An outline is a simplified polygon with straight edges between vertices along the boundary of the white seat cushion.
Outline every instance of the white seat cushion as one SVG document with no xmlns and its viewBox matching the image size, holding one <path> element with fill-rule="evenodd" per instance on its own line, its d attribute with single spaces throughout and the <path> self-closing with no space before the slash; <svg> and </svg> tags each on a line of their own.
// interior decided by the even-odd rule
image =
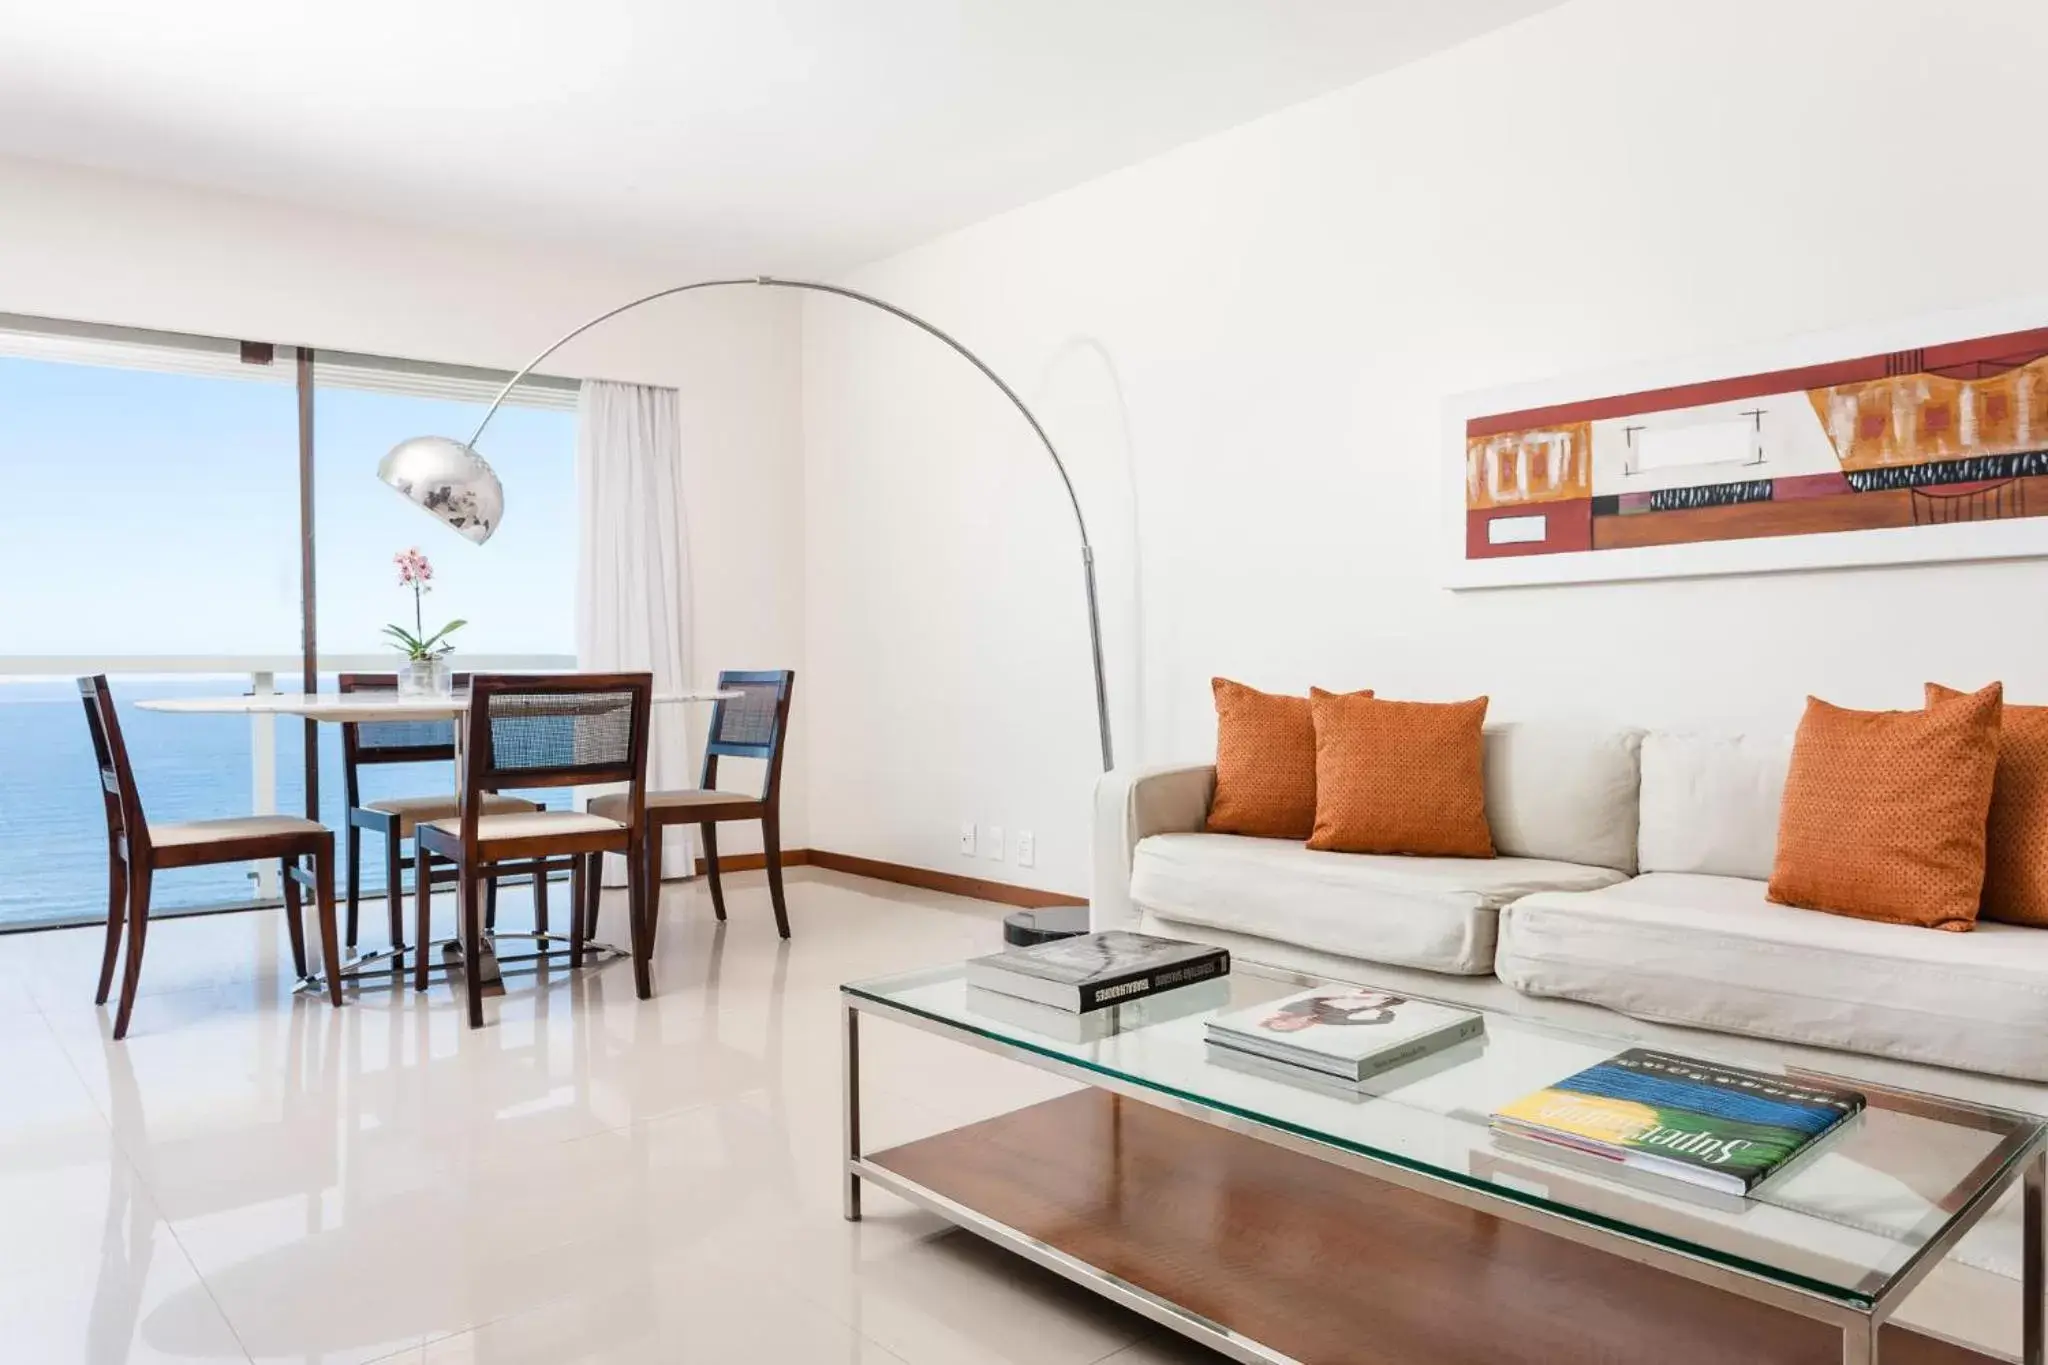
<svg viewBox="0 0 2048 1365">
<path fill-rule="evenodd" d="M 480 816 L 477 828 L 479 842 L 612 831 L 626 828 L 620 822 L 584 812 L 560 810 L 540 810 L 531 812 Z M 459 817 L 429 822 L 427 826 L 441 833 L 459 836 L 462 830 Z"/>
<path fill-rule="evenodd" d="M 645 806 L 650 810 L 750 806 L 760 806 L 760 798 L 746 794 L 704 789 L 679 789 L 663 791 L 648 790 L 644 795 Z M 591 812 L 623 821 L 628 815 L 628 792 L 615 792 L 594 797 L 587 805 Z"/>
<path fill-rule="evenodd" d="M 1469 859 L 1351 854 L 1317 851 L 1289 841 L 1200 833 L 1157 834 L 1138 842 L 1130 891 L 1138 906 L 1179 922 L 1227 929 L 1359 959 L 1476 976 L 1492 971 L 1498 907 L 1530 892 L 1548 889 L 1586 890 L 1622 880 L 1622 874 L 1611 869 L 1524 858 Z"/>
<path fill-rule="evenodd" d="M 400 838 L 409 837 L 417 824 L 460 815 L 460 800 L 454 794 L 439 796 L 390 798 L 364 803 L 364 809 L 398 817 Z M 483 811 L 486 815 L 538 810 L 540 806 L 532 800 L 498 793 L 488 793 L 483 796 Z"/>
<path fill-rule="evenodd" d="M 164 824 L 150 824 L 149 829 L 150 844 L 158 848 L 225 842 L 249 838 L 294 835 L 317 835 L 327 832 L 326 827 L 313 820 L 287 815 L 263 815 L 212 819 Z"/>
<path fill-rule="evenodd" d="M 1496 965 L 1498 977 L 1526 994 L 1583 1000 L 1634 1016 L 2039 1081 L 2048 1081 L 2048 930 L 1984 922 L 1967 934 L 1833 916 L 1770 903 L 1761 880 L 1661 872 L 1586 894 L 1537 894 L 1514 904 L 1504 913 Z"/>
</svg>

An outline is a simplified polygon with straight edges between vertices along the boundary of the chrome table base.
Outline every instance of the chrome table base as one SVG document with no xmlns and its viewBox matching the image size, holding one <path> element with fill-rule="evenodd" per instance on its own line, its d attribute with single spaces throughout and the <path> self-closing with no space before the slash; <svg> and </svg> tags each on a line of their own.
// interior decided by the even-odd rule
<svg viewBox="0 0 2048 1365">
<path fill-rule="evenodd" d="M 566 962 L 570 956 L 568 935 L 551 933 L 496 931 L 483 934 L 479 970 L 485 997 L 504 995 L 502 964 Z M 406 976 L 406 962 L 413 948 L 371 950 L 346 958 L 338 971 L 345 978 L 373 978 L 373 969 L 389 973 L 396 979 Z M 451 938 L 429 942 L 427 952 L 439 948 L 442 962 L 430 964 L 430 970 L 446 971 L 453 978 L 461 973 L 462 949 L 460 939 Z M 604 961 L 631 957 L 629 951 L 609 943 L 590 941 L 585 944 L 586 961 Z M 526 940 L 544 945 L 536 951 L 501 957 L 496 947 L 499 939 Z M 323 993 L 327 987 L 324 973 L 310 973 L 296 982 L 296 993 Z"/>
</svg>

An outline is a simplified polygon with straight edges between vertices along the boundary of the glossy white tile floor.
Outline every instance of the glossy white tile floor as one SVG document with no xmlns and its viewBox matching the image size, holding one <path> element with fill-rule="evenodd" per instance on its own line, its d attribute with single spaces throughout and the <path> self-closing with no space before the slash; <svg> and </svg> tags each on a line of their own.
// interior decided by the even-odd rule
<svg viewBox="0 0 2048 1365">
<path fill-rule="evenodd" d="M 134 1026 L 126 1044 L 108 1042 L 109 1013 L 92 1006 L 98 930 L 0 937 L 0 1359 L 36 1365 L 125 1362 L 294 1362 L 298 1365 L 585 1365 L 651 1362 L 847 1362 L 851 1365 L 1170 1365 L 1219 1359 L 873 1189 L 861 1225 L 843 1223 L 838 1208 L 838 982 L 961 957 L 999 945 L 999 907 L 806 870 L 791 877 L 792 942 L 776 939 L 759 873 L 729 878 L 730 923 L 716 929 L 701 884 L 668 887 L 654 1001 L 636 1002 L 625 962 L 578 975 L 516 976 L 473 1034 L 451 989 L 352 988 L 344 1010 L 290 993 L 277 914 L 167 920 L 153 925 Z M 863 1030 L 868 1144 L 883 1145 L 1055 1094 L 1058 1082 L 994 1058 L 878 1023 Z M 607 902 L 603 936 L 622 939 L 621 906 Z M 514 927 L 526 912 L 508 893 L 501 922 Z"/>
</svg>

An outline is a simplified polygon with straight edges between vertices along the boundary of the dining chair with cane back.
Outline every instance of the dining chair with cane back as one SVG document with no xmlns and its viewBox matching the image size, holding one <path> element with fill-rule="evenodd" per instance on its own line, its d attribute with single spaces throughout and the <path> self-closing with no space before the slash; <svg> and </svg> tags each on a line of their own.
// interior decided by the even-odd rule
<svg viewBox="0 0 2048 1365">
<path fill-rule="evenodd" d="M 353 951 L 359 942 L 362 836 L 365 831 L 382 837 L 390 945 L 395 966 L 401 967 L 407 950 L 403 908 L 403 872 L 416 861 L 404 848 L 420 823 L 459 815 L 458 797 L 453 793 L 363 800 L 361 775 L 364 767 L 455 762 L 455 719 L 443 720 L 369 720 L 344 722 L 340 725 L 347 815 L 345 842 L 346 891 L 344 944 Z M 341 673 L 336 683 L 340 693 L 396 693 L 396 674 Z M 545 933 L 548 927 L 546 866 L 533 867 L 536 930 Z M 492 794 L 485 811 L 494 814 L 539 810 L 539 802 L 508 794 Z M 486 924 L 494 928 L 497 877 L 486 883 Z M 470 675 L 456 673 L 452 680 L 456 691 L 467 690 Z"/>
<path fill-rule="evenodd" d="M 147 935 L 153 877 L 160 870 L 279 858 L 287 932 L 297 977 L 308 978 L 297 859 L 312 859 L 323 968 L 330 1000 L 337 1006 L 343 1004 L 333 879 L 334 845 L 332 832 L 317 821 L 286 815 L 257 815 L 150 825 L 144 814 L 121 727 L 105 674 L 78 679 L 98 772 L 107 826 L 109 862 L 109 910 L 96 1004 L 106 1004 L 125 937 L 126 955 L 113 1030 L 115 1040 L 125 1039 L 131 1022 Z"/>
<path fill-rule="evenodd" d="M 673 826 L 697 824 L 704 844 L 706 870 L 715 918 L 727 919 L 720 874 L 717 828 L 720 823 L 757 820 L 761 823 L 764 860 L 773 911 L 781 938 L 791 937 L 783 883 L 780 835 L 780 782 L 794 680 L 794 670 L 721 671 L 717 691 L 738 694 L 718 700 L 712 715 L 698 788 L 645 793 L 649 865 L 649 938 L 657 931 L 663 831 Z M 762 787 L 758 796 L 716 789 L 720 758 L 758 759 L 764 763 Z M 586 876 L 585 933 L 594 933 L 599 878 Z M 593 813 L 617 817 L 626 797 L 616 793 L 595 798 L 588 807 Z"/>
<path fill-rule="evenodd" d="M 430 900 L 435 858 L 455 864 L 460 940 L 470 1026 L 483 1026 L 481 959 L 483 924 L 477 892 L 482 879 L 503 866 L 553 858 L 574 859 L 580 883 L 585 859 L 610 852 L 627 857 L 631 943 L 636 993 L 642 1000 L 651 996 L 651 944 L 644 907 L 644 792 L 652 677 L 644 673 L 474 676 L 465 720 L 460 815 L 422 823 L 416 829 L 416 941 L 430 942 Z M 486 798 L 507 788 L 533 789 L 625 783 L 627 799 L 613 817 L 568 809 L 489 814 Z M 571 913 L 568 935 L 571 966 L 582 966 L 587 938 L 582 916 Z M 427 954 L 416 953 L 414 988 L 427 988 Z M 581 904 L 581 886 L 574 886 L 572 904 Z M 561 936 L 536 933 L 544 941 Z"/>
</svg>

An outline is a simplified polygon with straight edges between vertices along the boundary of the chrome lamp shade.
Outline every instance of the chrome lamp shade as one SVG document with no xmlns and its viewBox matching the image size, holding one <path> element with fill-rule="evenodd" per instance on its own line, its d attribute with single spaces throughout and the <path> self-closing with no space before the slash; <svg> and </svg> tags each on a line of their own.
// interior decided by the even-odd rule
<svg viewBox="0 0 2048 1365">
<path fill-rule="evenodd" d="M 420 436 L 403 441 L 384 456 L 378 468 L 379 479 L 477 545 L 486 542 L 496 530 L 504 510 L 503 486 L 491 467 L 472 446 L 441 436 Z"/>
</svg>

